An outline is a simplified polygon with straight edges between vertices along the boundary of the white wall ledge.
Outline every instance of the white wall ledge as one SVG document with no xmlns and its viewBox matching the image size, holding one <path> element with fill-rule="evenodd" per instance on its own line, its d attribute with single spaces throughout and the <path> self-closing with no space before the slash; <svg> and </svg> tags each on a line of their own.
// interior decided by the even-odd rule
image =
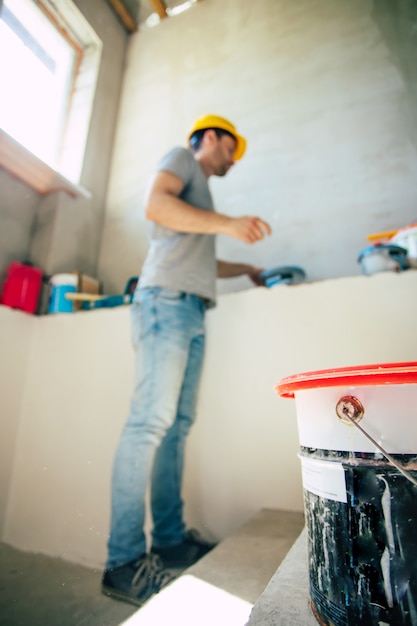
<svg viewBox="0 0 417 626">
<path fill-rule="evenodd" d="M 23 146 L 2 130 L 0 128 L 0 167 L 29 186 L 41 195 L 45 195 L 59 191 L 62 191 L 75 198 L 91 198 L 91 192 L 83 187 L 70 181 Z"/>
</svg>

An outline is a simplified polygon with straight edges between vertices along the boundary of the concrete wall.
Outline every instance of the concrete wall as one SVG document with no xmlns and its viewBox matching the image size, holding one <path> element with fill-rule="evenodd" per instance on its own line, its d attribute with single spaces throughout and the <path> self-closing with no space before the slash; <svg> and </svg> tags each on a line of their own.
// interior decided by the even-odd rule
<svg viewBox="0 0 417 626">
<path fill-rule="evenodd" d="M 272 388 L 283 376 L 318 369 L 376 362 L 411 361 L 416 355 L 415 312 L 417 305 L 417 271 L 340 279 L 293 287 L 259 288 L 221 296 L 218 307 L 207 314 L 207 349 L 197 419 L 188 442 L 184 488 L 187 521 L 212 537 L 223 538 L 263 507 L 302 510 L 303 504 L 294 401 L 277 398 Z M 1 476 L 0 497 L 3 531 L 1 539 L 24 550 L 39 551 L 95 566 L 104 563 L 109 522 L 110 476 L 115 447 L 128 410 L 133 374 L 133 357 L 130 345 L 129 307 L 76 314 L 35 317 L 0 307 L 0 369 L 1 379 L 0 410 L 7 435 L 0 437 Z"/>
<path fill-rule="evenodd" d="M 147 248 L 147 228 L 141 208 L 146 177 L 163 152 L 175 144 L 182 144 L 192 119 L 206 111 L 218 111 L 231 117 L 250 141 L 247 156 L 224 181 L 212 180 L 218 209 L 233 214 L 259 212 L 274 225 L 274 235 L 267 241 L 250 249 L 238 242 L 219 237 L 219 254 L 228 260 L 243 259 L 266 266 L 293 263 L 304 266 L 311 280 L 360 273 L 356 260 L 369 232 L 405 225 L 416 218 L 417 77 L 415 60 L 417 11 L 414 0 L 323 0 L 292 2 L 288 0 L 237 0 L 201 2 L 187 12 L 164 21 L 153 30 L 142 30 L 131 37 L 120 116 L 117 109 L 123 82 L 127 36 L 106 2 L 75 0 L 104 43 L 103 56 L 81 184 L 94 192 L 91 200 L 73 200 L 60 193 L 43 198 L 0 170 L 0 272 L 13 260 L 31 259 L 49 273 L 78 269 L 102 278 L 107 293 L 121 292 L 128 278 L 139 273 Z M 246 278 L 219 282 L 220 292 L 249 287 Z M 119 122 L 108 199 L 106 194 L 115 128 Z"/>
<path fill-rule="evenodd" d="M 245 260 L 268 267 L 290 264 L 303 265 L 311 280 L 360 274 L 356 256 L 367 244 L 367 234 L 406 225 L 417 217 L 417 142 L 413 141 L 417 124 L 414 112 L 417 102 L 414 76 L 416 45 L 414 34 L 417 21 L 412 1 L 383 2 L 368 0 L 257 0 L 213 0 L 196 4 L 192 9 L 149 30 L 139 31 L 130 41 L 118 130 L 116 137 L 99 267 L 107 292 L 119 292 L 129 277 L 139 273 L 147 248 L 147 229 L 143 214 L 142 198 L 148 174 L 162 154 L 174 144 L 184 145 L 187 132 L 194 118 L 206 112 L 217 112 L 231 118 L 250 142 L 247 154 L 225 180 L 211 181 L 218 210 L 234 215 L 259 213 L 271 222 L 274 232 L 268 240 L 249 249 L 239 242 L 220 237 L 218 243 L 219 256 L 229 260 Z M 248 287 L 247 278 L 220 282 L 220 292 Z M 395 36 L 387 34 L 387 25 L 394 29 Z"/>
<path fill-rule="evenodd" d="M 11 176 L 5 171 L 0 169 L 0 274 L 14 260 L 30 260 L 30 250 L 37 211 L 41 201 L 40 196 L 25 185 Z"/>
<path fill-rule="evenodd" d="M 417 3 L 413 0 L 398 0 L 394 2 L 390 0 L 378 0 L 374 5 L 373 16 L 380 29 L 384 39 L 391 53 L 393 61 L 405 80 L 407 93 L 405 100 L 405 113 L 408 118 L 408 124 L 410 131 L 410 139 L 417 147 L 417 65 L 414 61 L 416 56 L 417 46 Z"/>
<path fill-rule="evenodd" d="M 0 169 L 0 273 L 13 260 L 29 260 L 38 265 L 48 274 L 77 269 L 89 274 L 96 275 L 108 179 L 108 172 L 117 117 L 127 41 L 127 35 L 107 3 L 100 0 L 74 0 L 77 5 L 93 27 L 104 44 L 84 163 L 80 183 L 92 193 L 91 199 L 74 199 L 61 192 L 42 197 Z"/>
</svg>

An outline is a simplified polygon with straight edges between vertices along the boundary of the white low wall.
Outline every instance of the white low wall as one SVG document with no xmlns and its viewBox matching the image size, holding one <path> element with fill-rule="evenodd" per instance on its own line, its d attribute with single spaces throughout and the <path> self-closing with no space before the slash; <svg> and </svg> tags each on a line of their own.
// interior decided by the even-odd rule
<svg viewBox="0 0 417 626">
<path fill-rule="evenodd" d="M 341 279 L 289 287 L 261 288 L 220 296 L 218 307 L 207 315 L 208 342 L 197 420 L 189 439 L 184 490 L 187 521 L 214 537 L 223 538 L 262 507 L 302 510 L 302 493 L 294 401 L 279 399 L 272 388 L 283 376 L 309 370 L 376 362 L 416 360 L 415 312 L 417 308 L 417 271 Z M 116 443 L 127 413 L 133 377 L 133 357 L 130 345 L 130 307 L 36 318 L 4 308 L 0 308 L 0 370 L 2 382 L 0 408 L 8 435 L 0 441 L 0 456 L 7 484 L 0 483 L 1 497 L 7 500 L 2 540 L 22 549 L 47 553 L 98 567 L 104 562 L 109 521 L 110 473 Z"/>
<path fill-rule="evenodd" d="M 0 537 L 2 537 L 13 470 L 24 391 L 33 334 L 37 322 L 32 316 L 0 306 L 0 405 L 1 425 L 0 448 Z"/>
</svg>

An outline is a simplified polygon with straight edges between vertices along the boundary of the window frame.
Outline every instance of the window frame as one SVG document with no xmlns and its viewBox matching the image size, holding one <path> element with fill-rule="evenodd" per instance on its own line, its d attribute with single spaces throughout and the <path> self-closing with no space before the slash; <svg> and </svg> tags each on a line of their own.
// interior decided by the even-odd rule
<svg viewBox="0 0 417 626">
<path fill-rule="evenodd" d="M 80 184 L 87 140 L 102 53 L 102 42 L 81 12 L 71 0 L 32 0 L 44 13 L 54 26 L 77 51 L 77 65 L 71 92 L 68 102 L 69 105 L 62 137 L 60 156 L 56 170 L 31 152 L 1 128 L 0 130 L 0 166 L 11 174 L 25 183 L 42 195 L 58 191 L 64 191 L 75 197 L 91 197 L 91 193 Z"/>
</svg>

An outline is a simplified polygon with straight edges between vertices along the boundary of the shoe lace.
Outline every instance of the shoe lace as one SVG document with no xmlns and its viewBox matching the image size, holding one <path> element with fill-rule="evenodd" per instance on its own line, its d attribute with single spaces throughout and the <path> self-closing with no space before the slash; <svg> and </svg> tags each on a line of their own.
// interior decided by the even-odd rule
<svg viewBox="0 0 417 626">
<path fill-rule="evenodd" d="M 146 587 L 153 588 L 158 590 L 170 582 L 173 578 L 171 574 L 163 569 L 162 563 L 158 555 L 148 554 L 147 555 L 135 563 L 136 572 L 132 579 L 131 586 L 139 591 Z"/>
</svg>

